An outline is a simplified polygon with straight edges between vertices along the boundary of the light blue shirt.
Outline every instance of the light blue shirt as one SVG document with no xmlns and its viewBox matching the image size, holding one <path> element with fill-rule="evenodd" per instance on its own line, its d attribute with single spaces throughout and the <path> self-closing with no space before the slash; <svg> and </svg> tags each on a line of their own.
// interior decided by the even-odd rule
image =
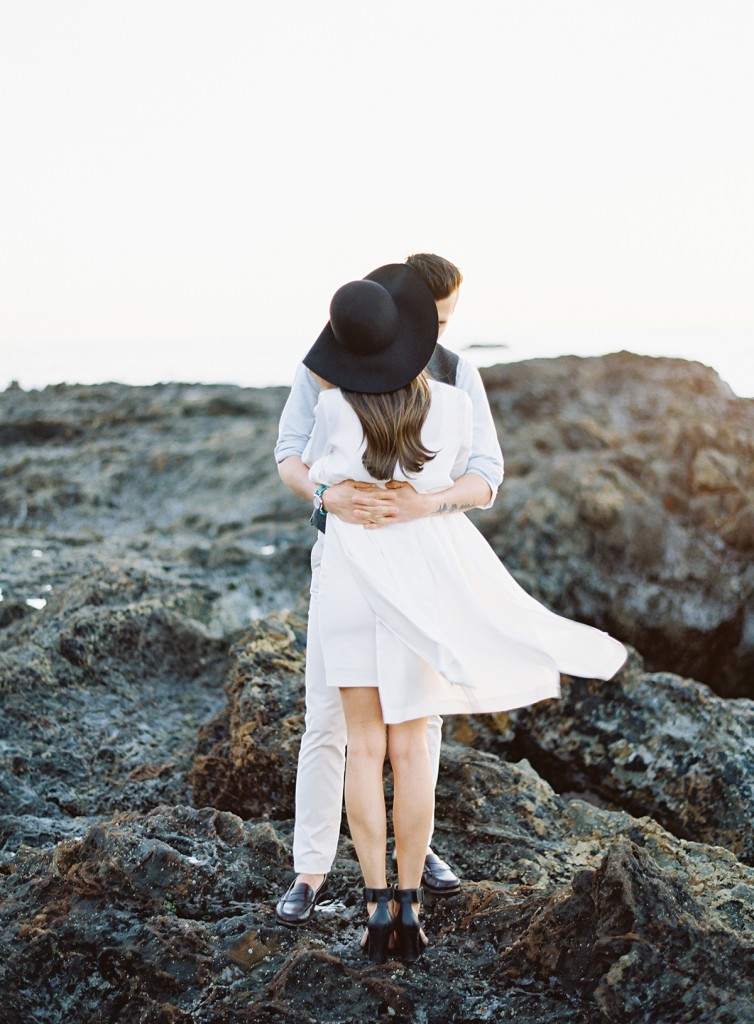
<svg viewBox="0 0 754 1024">
<path fill-rule="evenodd" d="M 473 428 L 471 453 L 465 471 L 477 473 L 489 484 L 492 493 L 491 500 L 480 508 L 488 508 L 493 504 L 504 473 L 503 458 L 489 404 L 479 372 L 467 359 L 459 358 L 457 369 L 456 386 L 464 390 L 471 398 Z M 314 412 L 319 396 L 319 386 L 303 364 L 298 365 L 292 387 L 281 416 L 277 443 L 275 447 L 275 458 L 278 463 L 293 455 L 301 457 L 309 439 L 314 423 Z"/>
</svg>

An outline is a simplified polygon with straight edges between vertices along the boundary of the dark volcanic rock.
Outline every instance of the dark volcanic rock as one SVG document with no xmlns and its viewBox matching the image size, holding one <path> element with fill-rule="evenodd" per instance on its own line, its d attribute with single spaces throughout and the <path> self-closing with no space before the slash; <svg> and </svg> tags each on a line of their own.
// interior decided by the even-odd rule
<svg viewBox="0 0 754 1024">
<path fill-rule="evenodd" d="M 60 843 L 53 853 L 33 856 L 22 862 L 11 879 L 11 897 L 4 904 L 1 920 L 3 947 L 12 954 L 5 957 L 4 1004 L 12 1019 L 113 1021 L 122 1020 L 190 1020 L 178 1005 L 189 991 L 195 993 L 230 969 L 232 962 L 206 921 L 221 907 L 225 920 L 244 913 L 250 900 L 261 896 L 283 848 L 272 828 L 261 823 L 245 831 L 240 819 L 211 810 L 164 808 L 141 817 L 131 811 L 91 827 L 81 839 Z M 33 913 L 18 918 L 18 910 L 25 903 Z"/>
<path fill-rule="evenodd" d="M 304 681 L 306 622 L 294 616 L 276 617 L 254 624 L 231 650 L 232 661 L 226 685 L 227 702 L 224 711 L 201 728 L 196 756 L 191 774 L 194 803 L 233 811 L 245 817 L 291 817 L 294 813 L 295 781 L 299 743 L 304 723 Z"/>
<path fill-rule="evenodd" d="M 188 776 L 198 724 L 218 707 L 227 660 L 225 640 L 211 635 L 203 621 L 211 617 L 211 594 L 148 564 L 126 560 L 97 568 L 67 587 L 61 584 L 45 610 L 5 631 L 0 652 L 0 692 L 4 698 L 0 729 L 0 861 L 13 856 L 20 844 L 41 845 L 70 834 L 69 818 L 88 820 L 123 809 L 145 809 L 166 801 L 184 802 L 189 796 Z"/>
<path fill-rule="evenodd" d="M 534 913 L 526 930 L 501 956 L 495 971 L 497 977 L 515 980 L 536 974 L 544 983 L 555 977 L 564 989 L 587 996 L 608 1022 L 639 1024 L 694 1022 L 702 1019 L 737 1023 L 748 1019 L 754 1006 L 754 941 L 742 942 L 736 932 L 711 918 L 707 908 L 693 896 L 681 878 L 658 867 L 644 850 L 623 838 L 610 847 L 598 869 L 576 872 L 568 891 L 549 896 Z M 704 999 L 690 981 L 702 971 L 709 989 Z"/>
<path fill-rule="evenodd" d="M 592 359 L 567 357 L 501 366 L 483 372 L 506 459 L 506 478 L 494 508 L 481 517 L 482 528 L 507 566 L 524 586 L 559 612 L 601 626 L 638 648 L 650 666 L 707 682 L 720 693 L 754 697 L 754 531 L 754 401 L 735 398 L 712 370 L 691 362 L 618 354 Z"/>
<path fill-rule="evenodd" d="M 271 453 L 284 389 L 255 392 L 236 388 L 171 385 L 143 388 L 104 385 L 97 387 L 62 387 L 27 393 L 11 388 L 0 396 L 5 445 L 0 451 L 0 693 L 4 694 L 0 730 L 0 860 L 13 856 L 19 845 L 42 845 L 71 834 L 70 819 L 83 822 L 124 808 L 147 809 L 161 802 L 186 802 L 190 793 L 188 774 L 199 724 L 220 709 L 228 645 L 260 612 L 297 604 L 304 593 L 311 532 L 295 499 L 279 486 Z"/>
<path fill-rule="evenodd" d="M 564 679 L 561 700 L 514 712 L 510 721 L 515 738 L 508 748 L 528 755 L 559 789 L 583 789 L 640 814 L 649 814 L 677 835 L 729 848 L 746 863 L 754 864 L 754 834 L 744 823 L 754 819 L 754 702 L 745 699 L 727 700 L 718 697 L 703 684 L 668 674 L 644 672 L 639 658 L 634 656 L 617 678 L 609 682 L 578 679 Z"/>
<path fill-rule="evenodd" d="M 656 990 L 667 1003 L 671 980 L 687 978 L 679 1006 L 658 1019 L 644 1012 L 636 1021 L 733 1021 L 728 1008 L 743 1006 L 751 991 L 750 957 L 754 935 L 754 872 L 724 852 L 675 839 L 652 822 L 558 798 L 525 764 L 514 766 L 451 744 L 443 765 L 445 823 L 481 872 L 489 870 L 488 850 L 500 846 L 499 881 L 466 883 L 459 897 L 427 905 L 425 921 L 432 946 L 413 970 L 393 961 L 381 969 L 368 964 L 357 947 L 364 916 L 358 900 L 358 869 L 347 843 L 334 880 L 335 903 L 321 908 L 310 928 L 292 932 L 276 924 L 272 910 L 281 866 L 288 861 L 288 832 L 269 822 L 244 822 L 227 812 L 176 807 L 119 814 L 49 851 L 27 851 L 4 880 L 0 917 L 4 1006 L 10 1020 L 164 1021 L 225 1022 L 289 1020 L 334 1024 L 390 1016 L 400 1021 L 457 1022 L 516 1019 L 533 1024 L 622 1021 Z M 725 978 L 717 993 L 693 978 L 708 976 L 708 949 L 717 955 L 714 978 Z"/>
<path fill-rule="evenodd" d="M 91 387 L 63 386 L 27 393 L 11 388 L 0 395 L 0 416 L 8 443 L 0 450 L 0 531 L 0 582 L 5 600 L 39 599 L 64 576 L 69 581 L 93 553 L 99 561 L 133 555 L 170 567 L 178 565 L 217 587 L 216 616 L 224 631 L 247 625 L 258 613 L 293 604 L 305 583 L 311 535 L 299 502 L 279 484 L 272 453 L 285 389 L 248 390 L 227 386 L 160 385 L 138 388 L 109 384 Z M 42 414 L 59 425 L 49 437 L 30 427 Z"/>
<path fill-rule="evenodd" d="M 304 614 L 311 532 L 304 508 L 277 479 L 271 453 L 285 391 L 185 385 L 62 387 L 27 393 L 13 387 L 0 397 L 0 1022 L 103 1024 L 394 1021 L 547 1024 L 736 1023 L 753 1018 L 754 869 L 741 862 L 751 858 L 751 704 L 720 699 L 670 671 L 702 679 L 724 694 L 752 694 L 752 411 L 703 366 L 622 354 L 595 360 L 562 359 L 499 368 L 485 372 L 506 455 L 507 478 L 495 507 L 478 519 L 522 584 L 556 609 L 610 629 L 646 655 L 649 673 L 635 657 L 617 682 L 565 681 L 563 700 L 511 715 L 449 721 L 444 752 L 438 787 L 436 845 L 465 878 L 460 895 L 425 907 L 430 949 L 417 967 L 368 965 L 357 948 L 363 924 L 359 872 L 345 826 L 332 880 L 333 901 L 300 933 L 276 925 L 273 903 L 292 871 L 290 855 L 296 751 L 303 720 Z"/>
<path fill-rule="evenodd" d="M 720 698 L 705 685 L 666 673 L 647 673 L 637 652 L 632 652 L 628 662 L 611 682 L 563 677 L 561 700 L 547 701 L 505 715 L 452 719 L 448 731 L 456 738 L 508 758 L 526 757 L 559 792 L 584 792 L 597 801 L 627 809 L 638 815 L 650 815 L 678 836 L 728 848 L 746 863 L 754 864 L 754 835 L 744 824 L 754 818 L 754 701 Z"/>
</svg>

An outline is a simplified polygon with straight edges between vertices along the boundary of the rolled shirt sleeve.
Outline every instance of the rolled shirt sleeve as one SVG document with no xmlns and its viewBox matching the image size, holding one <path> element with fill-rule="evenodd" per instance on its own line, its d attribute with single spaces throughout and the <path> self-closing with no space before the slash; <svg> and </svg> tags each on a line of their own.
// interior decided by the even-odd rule
<svg viewBox="0 0 754 1024">
<path fill-rule="evenodd" d="M 279 463 L 293 455 L 302 456 L 314 427 L 315 410 L 319 396 L 319 387 L 302 362 L 296 370 L 292 387 L 280 418 L 278 438 L 274 451 L 275 460 Z"/>
<path fill-rule="evenodd" d="M 494 502 L 504 474 L 504 460 L 485 389 L 478 370 L 467 360 L 460 356 L 457 370 L 456 385 L 464 390 L 471 398 L 473 429 L 471 452 L 465 472 L 474 472 L 481 476 L 490 486 L 492 493 L 490 501 L 479 508 L 490 508 Z"/>
</svg>

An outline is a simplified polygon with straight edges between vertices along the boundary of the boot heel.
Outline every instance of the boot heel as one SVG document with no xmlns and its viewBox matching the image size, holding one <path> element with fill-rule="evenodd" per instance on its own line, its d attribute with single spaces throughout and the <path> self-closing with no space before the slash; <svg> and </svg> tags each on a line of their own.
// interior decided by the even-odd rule
<svg viewBox="0 0 754 1024">
<path fill-rule="evenodd" d="M 405 890 L 395 889 L 393 894 L 398 906 L 394 921 L 394 927 L 397 943 L 399 956 L 405 962 L 414 962 L 420 958 L 424 951 L 425 945 L 421 933 L 421 926 L 412 906 L 413 903 L 423 904 L 423 890 L 419 888 Z"/>
<path fill-rule="evenodd" d="M 377 889 L 365 887 L 363 891 L 364 904 L 377 903 L 376 908 L 367 922 L 367 942 L 365 951 L 370 961 L 380 964 L 385 963 L 387 959 L 390 940 L 393 932 L 393 918 L 388 905 L 393 899 L 393 888 Z"/>
<path fill-rule="evenodd" d="M 392 923 L 385 925 L 372 923 L 371 918 L 367 925 L 368 935 L 366 950 L 369 961 L 380 964 L 387 962 L 389 943 L 393 930 Z"/>
</svg>

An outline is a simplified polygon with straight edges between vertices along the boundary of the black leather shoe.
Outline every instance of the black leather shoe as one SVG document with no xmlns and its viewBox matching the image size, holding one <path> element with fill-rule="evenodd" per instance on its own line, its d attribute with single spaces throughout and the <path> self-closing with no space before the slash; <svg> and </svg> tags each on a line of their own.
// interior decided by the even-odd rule
<svg viewBox="0 0 754 1024">
<path fill-rule="evenodd" d="M 294 881 L 278 902 L 275 909 L 275 917 L 281 924 L 292 927 L 297 927 L 309 921 L 313 914 L 315 907 L 327 893 L 327 875 L 316 891 L 306 883 L 298 883 Z"/>
<path fill-rule="evenodd" d="M 443 896 L 454 895 L 460 891 L 460 880 L 443 860 L 434 853 L 428 853 L 426 857 L 422 875 L 422 884 L 423 888 L 436 896 Z"/>
</svg>

